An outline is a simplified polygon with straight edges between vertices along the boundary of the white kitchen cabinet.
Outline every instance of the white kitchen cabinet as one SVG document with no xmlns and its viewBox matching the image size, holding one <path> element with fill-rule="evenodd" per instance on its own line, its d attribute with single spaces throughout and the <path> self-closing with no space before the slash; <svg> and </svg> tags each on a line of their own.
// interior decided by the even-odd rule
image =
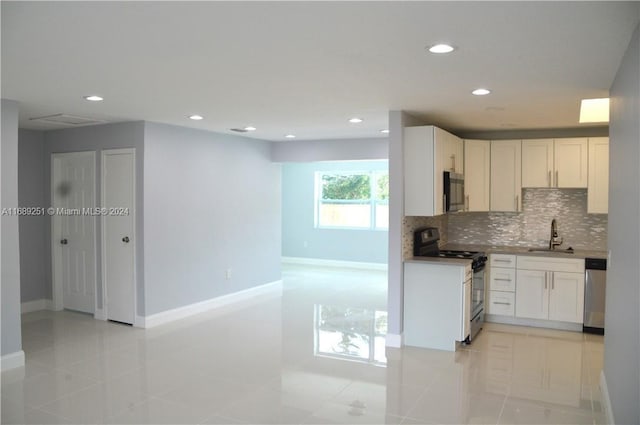
<svg viewBox="0 0 640 425">
<path fill-rule="evenodd" d="M 456 137 L 436 126 L 420 126 L 404 128 L 404 173 L 405 199 L 404 212 L 406 216 L 432 216 L 444 214 L 443 192 L 444 152 L 445 140 Z"/>
<path fill-rule="evenodd" d="M 549 300 L 548 277 L 548 272 L 535 270 L 517 270 L 516 279 L 517 279 L 516 300 L 516 317 L 538 319 L 548 319 Z"/>
<path fill-rule="evenodd" d="M 586 138 L 568 138 L 566 139 L 539 139 L 523 140 L 522 145 L 522 187 L 543 188 L 547 187 L 562 188 L 587 188 L 588 162 L 588 144 Z"/>
<path fill-rule="evenodd" d="M 443 140 L 442 160 L 443 166 L 443 171 L 448 171 L 460 174 L 464 174 L 464 144 L 463 140 L 456 136 L 442 130 Z"/>
<path fill-rule="evenodd" d="M 590 213 L 608 214 L 608 198 L 609 176 L 609 140 L 606 136 L 600 138 L 589 138 L 588 143 L 588 179 L 587 194 L 588 198 L 587 205 L 587 212 Z"/>
<path fill-rule="evenodd" d="M 521 211 L 521 140 L 506 140 L 504 141 L 491 141 L 491 164 L 490 211 Z"/>
<path fill-rule="evenodd" d="M 554 171 L 554 143 L 553 139 L 534 139 L 530 140 L 523 140 L 522 145 L 522 187 L 540 188 L 553 186 L 555 174 Z"/>
<path fill-rule="evenodd" d="M 584 260 L 548 257 L 518 256 L 517 261 L 516 286 L 516 317 L 523 318 L 540 319 L 576 323 L 582 323 L 584 307 Z"/>
<path fill-rule="evenodd" d="M 562 188 L 586 188 L 588 181 L 587 175 L 588 171 L 588 140 L 584 138 L 572 138 L 570 139 L 554 139 L 554 146 L 555 187 Z"/>
<path fill-rule="evenodd" d="M 404 329 L 403 333 L 405 345 L 426 348 L 455 351 L 456 347 L 456 341 L 462 341 L 469 335 L 471 295 L 470 291 L 471 267 L 460 263 L 434 263 L 426 261 L 416 261 L 404 263 Z"/>
<path fill-rule="evenodd" d="M 465 140 L 464 144 L 465 196 L 465 211 L 478 211 L 482 212 L 490 210 L 490 188 L 491 166 L 491 142 L 483 140 Z"/>
<path fill-rule="evenodd" d="M 487 313 L 494 315 L 508 316 L 513 317 L 515 313 L 516 267 L 516 256 L 505 254 L 490 254 L 489 261 L 489 277 Z"/>
</svg>

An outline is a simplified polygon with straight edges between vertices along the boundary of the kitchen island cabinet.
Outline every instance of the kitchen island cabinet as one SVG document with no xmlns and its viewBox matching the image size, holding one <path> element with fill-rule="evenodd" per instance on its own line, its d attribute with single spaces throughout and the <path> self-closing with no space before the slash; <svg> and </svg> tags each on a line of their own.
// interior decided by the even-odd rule
<svg viewBox="0 0 640 425">
<path fill-rule="evenodd" d="M 471 277 L 471 261 L 466 265 L 458 260 L 437 262 L 416 260 L 404 262 L 404 345 L 441 350 L 456 351 L 456 341 L 464 341 L 469 334 L 470 329 Z"/>
</svg>

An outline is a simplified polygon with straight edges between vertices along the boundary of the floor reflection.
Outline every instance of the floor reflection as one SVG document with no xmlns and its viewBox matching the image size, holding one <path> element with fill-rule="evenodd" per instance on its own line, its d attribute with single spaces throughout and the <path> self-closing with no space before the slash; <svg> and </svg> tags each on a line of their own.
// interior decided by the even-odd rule
<svg viewBox="0 0 640 425">
<path fill-rule="evenodd" d="M 385 353 L 385 338 L 387 331 L 387 312 L 369 309 L 314 304 L 314 355 L 344 360 L 358 361 L 382 366 L 387 364 Z"/>
</svg>

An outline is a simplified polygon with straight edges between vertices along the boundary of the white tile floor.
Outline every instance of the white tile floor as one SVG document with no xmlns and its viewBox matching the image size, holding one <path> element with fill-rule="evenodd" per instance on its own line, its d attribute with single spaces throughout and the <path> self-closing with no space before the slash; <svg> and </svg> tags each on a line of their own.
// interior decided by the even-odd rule
<svg viewBox="0 0 640 425">
<path fill-rule="evenodd" d="M 602 364 L 603 342 L 601 337 L 565 332 L 488 324 L 472 345 L 455 353 L 409 348 L 384 350 L 383 341 L 386 322 L 386 272 L 289 266 L 284 269 L 284 292 L 282 297 L 266 297 L 238 306 L 146 330 L 95 320 L 90 316 L 69 312 L 39 312 L 23 315 L 23 344 L 26 355 L 26 367 L 2 373 L 2 423 L 176 423 L 183 424 L 287 423 L 412 424 L 435 423 L 585 424 L 602 423 L 598 382 Z"/>
</svg>

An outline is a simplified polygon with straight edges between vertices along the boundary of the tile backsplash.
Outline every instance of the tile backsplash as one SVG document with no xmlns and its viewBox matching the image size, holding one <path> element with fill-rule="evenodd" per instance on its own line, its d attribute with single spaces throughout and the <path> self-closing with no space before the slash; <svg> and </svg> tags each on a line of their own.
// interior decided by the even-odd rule
<svg viewBox="0 0 640 425">
<path fill-rule="evenodd" d="M 523 189 L 523 197 L 522 212 L 518 213 L 494 212 L 449 214 L 447 236 L 450 243 L 491 245 L 502 246 L 535 246 L 545 247 L 549 244 L 551 222 L 555 217 L 557 221 L 559 237 L 563 238 L 564 243 L 560 248 L 572 247 L 576 249 L 607 250 L 607 214 L 587 214 L 587 189 Z"/>
<path fill-rule="evenodd" d="M 413 235 L 415 230 L 421 227 L 438 227 L 440 234 L 440 238 L 439 247 L 447 243 L 448 237 L 447 231 L 448 227 L 447 222 L 450 215 L 439 215 L 441 216 L 429 217 L 405 216 L 403 220 L 403 258 L 409 258 L 413 256 Z"/>
</svg>

